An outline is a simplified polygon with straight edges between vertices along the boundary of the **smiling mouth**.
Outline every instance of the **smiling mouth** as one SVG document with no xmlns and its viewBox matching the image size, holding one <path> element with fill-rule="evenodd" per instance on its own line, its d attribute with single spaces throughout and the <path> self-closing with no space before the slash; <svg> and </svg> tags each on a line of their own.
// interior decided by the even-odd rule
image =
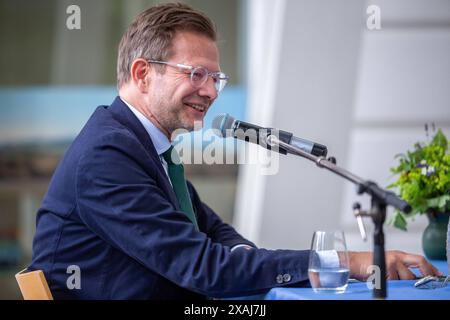
<svg viewBox="0 0 450 320">
<path fill-rule="evenodd" d="M 191 104 L 185 103 L 185 105 L 194 109 L 197 111 L 201 112 L 205 112 L 207 108 L 204 106 L 196 104 Z"/>
</svg>

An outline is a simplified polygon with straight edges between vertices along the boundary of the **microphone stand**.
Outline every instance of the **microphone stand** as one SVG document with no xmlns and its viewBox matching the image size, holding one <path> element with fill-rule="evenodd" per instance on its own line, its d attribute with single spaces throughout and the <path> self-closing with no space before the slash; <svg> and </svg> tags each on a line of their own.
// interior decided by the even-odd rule
<svg viewBox="0 0 450 320">
<path fill-rule="evenodd" d="M 406 213 L 410 212 L 411 208 L 408 203 L 399 198 L 392 192 L 382 189 L 374 182 L 365 180 L 346 170 L 337 166 L 334 157 L 328 160 L 323 157 L 317 157 L 298 148 L 280 140 L 274 135 L 269 135 L 266 139 L 267 144 L 273 148 L 278 148 L 307 159 L 315 163 L 320 168 L 326 169 L 357 185 L 357 191 L 358 195 L 365 193 L 371 196 L 371 208 L 369 212 L 361 211 L 358 202 L 354 206 L 354 211 L 363 239 L 365 240 L 365 232 L 361 217 L 371 217 L 375 226 L 373 238 L 374 244 L 373 265 L 379 267 L 379 279 L 374 278 L 373 297 L 377 299 L 384 299 L 387 297 L 385 251 L 383 227 L 386 217 L 386 206 L 390 205 Z M 377 270 L 374 270 L 375 275 Z"/>
</svg>

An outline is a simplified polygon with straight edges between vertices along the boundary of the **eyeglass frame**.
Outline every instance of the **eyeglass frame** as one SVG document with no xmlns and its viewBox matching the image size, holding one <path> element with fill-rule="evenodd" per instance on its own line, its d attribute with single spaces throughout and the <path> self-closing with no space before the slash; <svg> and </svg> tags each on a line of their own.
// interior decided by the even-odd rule
<svg viewBox="0 0 450 320">
<path fill-rule="evenodd" d="M 148 63 L 153 63 L 162 65 L 166 65 L 171 67 L 183 69 L 190 71 L 190 76 L 191 84 L 195 87 L 199 88 L 204 85 L 207 81 L 210 76 L 215 82 L 216 92 L 219 93 L 225 88 L 229 80 L 229 76 L 222 72 L 211 72 L 206 68 L 202 66 L 193 66 L 182 64 L 163 61 L 153 60 L 147 60 Z M 193 79 L 195 70 L 199 69 L 204 69 L 206 72 L 206 76 L 203 81 L 200 85 L 196 85 Z M 216 85 L 216 83 L 221 83 L 218 81 L 224 81 L 223 86 L 218 88 Z"/>
</svg>

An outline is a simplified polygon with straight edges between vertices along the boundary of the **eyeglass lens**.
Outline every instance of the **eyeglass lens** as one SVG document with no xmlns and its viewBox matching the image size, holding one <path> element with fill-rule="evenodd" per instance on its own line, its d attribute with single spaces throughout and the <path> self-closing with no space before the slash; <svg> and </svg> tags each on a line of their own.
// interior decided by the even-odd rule
<svg viewBox="0 0 450 320">
<path fill-rule="evenodd" d="M 191 73 L 191 80 L 193 84 L 193 85 L 198 87 L 203 85 L 208 79 L 209 74 L 208 70 L 202 67 L 197 67 L 199 68 L 194 68 Z M 225 86 L 227 81 L 225 79 L 221 79 L 218 75 L 212 73 L 211 77 L 213 78 L 217 92 L 220 92 Z"/>
</svg>

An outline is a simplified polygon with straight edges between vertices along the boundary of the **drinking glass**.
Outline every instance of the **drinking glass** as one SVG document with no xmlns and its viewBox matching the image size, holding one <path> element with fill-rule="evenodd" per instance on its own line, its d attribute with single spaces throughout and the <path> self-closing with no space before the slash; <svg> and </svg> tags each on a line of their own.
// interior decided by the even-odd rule
<svg viewBox="0 0 450 320">
<path fill-rule="evenodd" d="M 343 293 L 347 287 L 349 276 L 349 262 L 348 255 L 344 233 L 341 231 L 334 231 L 330 232 L 322 231 L 316 231 L 313 236 L 311 246 L 308 273 L 310 282 L 312 287 L 315 292 L 322 292 Z"/>
</svg>

